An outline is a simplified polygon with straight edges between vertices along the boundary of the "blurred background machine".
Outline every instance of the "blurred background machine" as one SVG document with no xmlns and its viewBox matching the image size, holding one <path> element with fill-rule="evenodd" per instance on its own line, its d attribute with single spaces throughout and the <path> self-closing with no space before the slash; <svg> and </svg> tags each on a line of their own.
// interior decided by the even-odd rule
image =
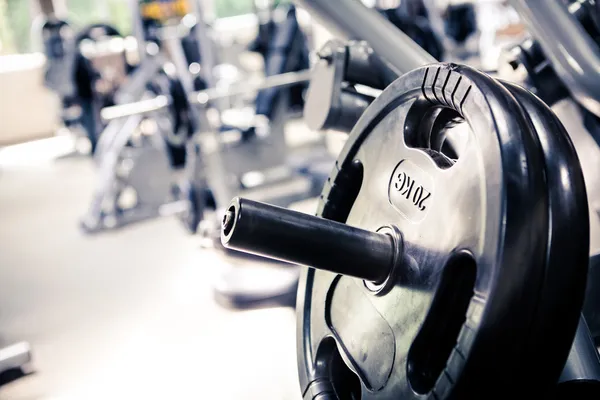
<svg viewBox="0 0 600 400">
<path fill-rule="evenodd" d="M 268 184 L 273 178 L 280 185 L 286 177 L 296 179 L 296 184 L 290 193 L 277 194 L 283 203 L 312 196 L 324 174 L 315 174 L 312 160 L 303 160 L 304 156 L 297 156 L 286 167 L 286 144 L 283 129 L 284 123 L 302 104 L 303 86 L 309 76 L 307 39 L 299 27 L 293 6 L 267 6 L 269 19 L 260 23 L 259 34 L 250 47 L 264 58 L 265 78 L 254 84 L 241 84 L 249 79 L 248 73 L 241 72 L 240 63 L 233 58 L 233 64 L 218 61 L 225 58 L 232 59 L 230 48 L 220 46 L 205 19 L 198 2 L 192 2 L 192 7 L 181 2 L 143 2 L 134 11 L 133 27 L 139 27 L 137 35 L 122 40 L 103 33 L 103 39 L 75 41 L 76 53 L 85 52 L 86 67 L 79 67 L 76 74 L 94 77 L 93 89 L 87 90 L 94 99 L 91 116 L 93 129 L 87 130 L 99 168 L 99 185 L 91 205 L 82 222 L 83 229 L 90 232 L 116 227 L 162 215 L 178 215 L 187 229 L 193 233 L 203 219 L 205 208 L 215 209 L 222 193 Z M 127 49 L 135 50 L 136 66 L 127 65 Z M 57 67 L 49 69 L 48 77 L 54 76 Z M 99 26 L 92 26 L 88 29 L 98 33 Z"/>
</svg>

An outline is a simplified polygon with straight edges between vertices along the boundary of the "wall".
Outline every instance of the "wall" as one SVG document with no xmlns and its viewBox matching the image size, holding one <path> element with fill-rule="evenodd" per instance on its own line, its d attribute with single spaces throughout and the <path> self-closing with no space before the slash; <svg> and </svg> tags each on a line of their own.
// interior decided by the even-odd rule
<svg viewBox="0 0 600 400">
<path fill-rule="evenodd" d="M 0 146 L 21 142 L 53 135 L 59 124 L 59 102 L 57 97 L 43 86 L 43 70 L 45 59 L 43 55 L 37 54 L 1 56 L 0 61 Z"/>
</svg>

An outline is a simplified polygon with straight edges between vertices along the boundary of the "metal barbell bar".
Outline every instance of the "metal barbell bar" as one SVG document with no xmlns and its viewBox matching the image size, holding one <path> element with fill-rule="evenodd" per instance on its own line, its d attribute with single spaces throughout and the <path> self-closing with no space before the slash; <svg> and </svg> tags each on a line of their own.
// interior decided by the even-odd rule
<svg viewBox="0 0 600 400">
<path fill-rule="evenodd" d="M 302 265 L 360 278 L 376 283 L 383 283 L 391 273 L 399 247 L 392 235 L 382 232 L 372 232 L 342 223 L 238 197 L 233 199 L 222 220 L 221 240 L 223 245 L 228 248 L 290 263 Z"/>
<path fill-rule="evenodd" d="M 309 81 L 311 77 L 311 70 L 305 70 L 301 71 L 284 73 L 267 77 L 255 84 L 244 84 L 231 86 L 227 88 L 212 88 L 194 92 L 189 94 L 188 99 L 191 104 L 202 105 L 214 100 L 246 94 L 266 89 L 278 87 L 285 87 L 300 83 Z M 106 107 L 101 110 L 101 116 L 103 120 L 109 121 L 134 115 L 141 115 L 159 111 L 167 108 L 170 104 L 170 99 L 165 95 L 160 95 L 155 98 L 124 104 Z"/>
</svg>

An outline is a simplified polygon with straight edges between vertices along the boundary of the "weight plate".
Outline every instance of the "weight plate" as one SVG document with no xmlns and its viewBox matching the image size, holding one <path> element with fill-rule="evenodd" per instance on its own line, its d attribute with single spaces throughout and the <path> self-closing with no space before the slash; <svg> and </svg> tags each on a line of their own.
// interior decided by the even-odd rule
<svg viewBox="0 0 600 400">
<path fill-rule="evenodd" d="M 561 361 L 567 358 L 577 327 L 585 293 L 589 254 L 589 215 L 587 197 L 583 174 L 576 151 L 564 127 L 556 115 L 542 100 L 519 86 L 506 82 L 502 82 L 520 102 L 538 135 L 544 153 L 547 184 L 549 189 L 550 219 L 551 230 L 548 239 L 546 269 L 542 283 L 540 303 L 535 316 L 532 320 L 531 342 L 527 347 L 532 359 L 536 360 L 537 368 L 531 368 L 531 378 L 549 384 L 557 381 L 559 377 L 558 373 L 565 363 Z"/>
<path fill-rule="evenodd" d="M 175 130 L 178 140 L 184 143 L 194 132 L 193 126 L 189 112 L 191 106 L 188 99 L 187 94 L 180 80 L 176 78 L 170 78 L 169 82 L 170 84 L 171 106 L 172 112 L 175 117 Z"/>
<path fill-rule="evenodd" d="M 530 386 L 529 369 L 539 365 L 527 348 L 532 338 L 531 322 L 541 304 L 549 226 L 548 189 L 545 182 L 543 154 L 532 127 L 519 103 L 507 90 L 490 77 L 467 67 L 443 64 L 417 69 L 398 79 L 377 98 L 355 126 L 322 193 L 318 216 L 374 231 L 392 224 L 402 232 L 403 255 L 386 288 L 375 289 L 356 279 L 311 269 L 304 270 L 300 282 L 298 300 L 298 352 L 300 381 L 305 399 L 325 398 L 430 399 L 512 398 L 515 394 L 535 393 L 546 388 Z M 457 161 L 441 153 L 443 138 L 437 131 L 436 117 L 443 113 L 447 121 L 450 110 L 466 121 L 472 132 Z M 555 353 L 558 365 L 567 358 Z"/>
<path fill-rule="evenodd" d="M 160 128 L 162 135 L 173 152 L 175 148 L 183 148 L 187 139 L 191 133 L 191 127 L 188 112 L 189 104 L 183 88 L 181 84 L 176 78 L 172 78 L 164 73 L 160 73 L 149 83 L 149 90 L 157 96 L 162 95 L 166 96 L 169 100 L 169 108 L 156 112 L 153 116 Z"/>
</svg>

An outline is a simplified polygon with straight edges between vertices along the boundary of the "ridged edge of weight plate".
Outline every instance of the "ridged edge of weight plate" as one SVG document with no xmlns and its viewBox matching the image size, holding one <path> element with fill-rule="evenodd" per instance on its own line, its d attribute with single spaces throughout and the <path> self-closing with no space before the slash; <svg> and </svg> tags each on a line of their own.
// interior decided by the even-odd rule
<svg viewBox="0 0 600 400">
<path fill-rule="evenodd" d="M 538 138 L 545 155 L 545 169 L 549 192 L 551 228 L 544 279 L 540 302 L 536 315 L 532 320 L 532 330 L 528 350 L 531 354 L 531 359 L 545 360 L 537 364 L 542 367 L 531 371 L 532 378 L 537 375 L 537 380 L 556 382 L 567 358 L 574 338 L 584 300 L 589 256 L 589 213 L 586 188 L 582 169 L 575 149 L 566 130 L 554 112 L 540 99 L 533 94 L 512 83 L 502 82 L 513 94 L 525 109 L 538 133 Z M 569 293 L 566 297 L 558 296 L 559 293 Z M 552 348 L 553 358 L 547 355 Z"/>
</svg>

